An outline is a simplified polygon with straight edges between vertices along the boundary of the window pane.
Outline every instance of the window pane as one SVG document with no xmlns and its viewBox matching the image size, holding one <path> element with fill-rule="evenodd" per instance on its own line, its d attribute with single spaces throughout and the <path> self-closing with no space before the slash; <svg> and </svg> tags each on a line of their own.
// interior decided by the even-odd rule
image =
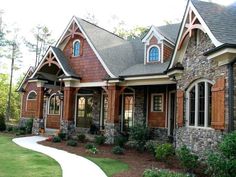
<svg viewBox="0 0 236 177">
<path fill-rule="evenodd" d="M 28 96 L 29 101 L 30 100 L 32 100 L 36 99 L 36 95 L 37 96 L 35 92 L 31 92 Z"/>
<path fill-rule="evenodd" d="M 60 102 L 59 96 L 55 96 L 55 103 L 54 114 L 59 114 Z"/>
<path fill-rule="evenodd" d="M 124 121 L 123 119 L 124 123 L 123 121 L 124 125 L 124 131 L 126 131 L 131 127 L 133 126 L 133 110 L 134 102 L 134 98 L 135 97 L 126 95 L 124 98 Z"/>
<path fill-rule="evenodd" d="M 49 114 L 54 114 L 54 110 L 55 100 L 53 95 L 50 100 L 49 107 Z"/>
<path fill-rule="evenodd" d="M 79 56 L 80 54 L 80 43 L 81 42 L 77 41 L 74 43 L 73 50 L 74 56 Z"/>
<path fill-rule="evenodd" d="M 199 112 L 198 121 L 198 126 L 204 126 L 205 105 L 205 84 L 206 83 L 202 82 L 198 84 L 199 92 L 199 102 L 198 107 L 199 111 L 197 112 Z"/>
<path fill-rule="evenodd" d="M 157 111 L 161 112 L 162 110 L 162 103 L 163 105 L 162 100 L 162 95 L 154 95 L 153 98 L 153 111 Z"/>
<path fill-rule="evenodd" d="M 189 120 L 189 124 L 190 126 L 194 126 L 195 124 L 195 85 L 190 92 L 190 99 L 189 104 L 190 102 L 189 109 L 190 107 L 189 114 L 190 112 L 189 117 L 190 115 Z"/>
<path fill-rule="evenodd" d="M 149 52 L 149 61 L 158 61 L 159 59 L 159 49 L 156 47 L 152 47 Z"/>
<path fill-rule="evenodd" d="M 212 95 L 211 88 L 212 90 L 212 85 L 208 83 L 208 125 L 210 128 L 211 124 L 211 120 L 212 106 Z"/>
</svg>

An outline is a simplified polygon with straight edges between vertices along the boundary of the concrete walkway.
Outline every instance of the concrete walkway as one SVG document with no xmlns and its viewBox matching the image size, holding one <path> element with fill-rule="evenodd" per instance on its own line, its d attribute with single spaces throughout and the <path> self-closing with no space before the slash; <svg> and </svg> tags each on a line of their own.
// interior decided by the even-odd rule
<svg viewBox="0 0 236 177">
<path fill-rule="evenodd" d="M 107 177 L 103 171 L 95 164 L 87 159 L 77 155 L 66 152 L 67 151 L 60 150 L 53 148 L 44 146 L 37 143 L 37 142 L 42 141 L 46 139 L 45 137 L 37 136 L 31 136 L 33 137 L 29 137 L 17 138 L 13 139 L 13 142 L 25 148 L 40 152 L 49 156 L 56 160 L 60 165 L 62 169 L 63 175 L 63 177 Z"/>
</svg>

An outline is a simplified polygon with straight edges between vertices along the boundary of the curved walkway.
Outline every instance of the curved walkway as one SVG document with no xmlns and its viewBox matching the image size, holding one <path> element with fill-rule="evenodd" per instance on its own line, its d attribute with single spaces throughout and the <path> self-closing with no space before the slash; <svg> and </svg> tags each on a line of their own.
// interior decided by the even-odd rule
<svg viewBox="0 0 236 177">
<path fill-rule="evenodd" d="M 53 148 L 44 146 L 37 143 L 37 142 L 42 141 L 46 139 L 45 137 L 37 136 L 33 136 L 31 137 L 16 138 L 12 141 L 25 148 L 40 152 L 49 156 L 56 160 L 60 165 L 62 169 L 63 177 L 107 177 L 103 171 L 95 164 L 87 159 L 77 155 L 66 152 L 67 151 L 60 150 Z"/>
</svg>

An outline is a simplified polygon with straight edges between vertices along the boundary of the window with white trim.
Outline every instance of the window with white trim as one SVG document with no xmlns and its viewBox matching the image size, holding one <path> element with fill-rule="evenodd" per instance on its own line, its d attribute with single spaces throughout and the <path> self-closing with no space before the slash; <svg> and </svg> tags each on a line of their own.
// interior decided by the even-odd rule
<svg viewBox="0 0 236 177">
<path fill-rule="evenodd" d="M 75 40 L 73 43 L 73 56 L 75 57 L 80 56 L 80 52 L 81 44 L 79 40 Z"/>
<path fill-rule="evenodd" d="M 163 94 L 152 94 L 151 97 L 151 111 L 154 112 L 163 112 Z"/>
<path fill-rule="evenodd" d="M 187 91 L 186 114 L 187 122 L 187 126 L 202 127 L 210 127 L 211 125 L 211 120 L 212 100 L 211 90 L 213 82 L 206 80 L 205 80 L 201 80 L 192 84 Z"/>
<path fill-rule="evenodd" d="M 28 93 L 27 100 L 36 100 L 37 95 L 35 91 L 31 91 Z"/>
<path fill-rule="evenodd" d="M 155 46 L 151 46 L 148 52 L 148 62 L 156 62 L 160 61 L 160 51 L 159 47 Z"/>
<path fill-rule="evenodd" d="M 49 114 L 54 115 L 58 115 L 60 112 L 60 100 L 58 95 L 55 94 L 51 96 L 49 100 Z"/>
</svg>

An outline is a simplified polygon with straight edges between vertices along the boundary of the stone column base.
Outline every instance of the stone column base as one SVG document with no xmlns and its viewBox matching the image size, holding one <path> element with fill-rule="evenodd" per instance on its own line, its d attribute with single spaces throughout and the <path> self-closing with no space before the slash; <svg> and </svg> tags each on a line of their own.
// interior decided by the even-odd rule
<svg viewBox="0 0 236 177">
<path fill-rule="evenodd" d="M 75 134 L 75 126 L 73 121 L 63 120 L 61 120 L 60 127 L 61 132 L 66 133 L 68 137 L 69 137 L 74 134 Z"/>
<path fill-rule="evenodd" d="M 119 135 L 119 126 L 118 124 L 110 123 L 105 123 L 105 132 L 104 136 L 108 139 L 106 139 L 106 144 L 114 144 L 114 137 Z"/>
<path fill-rule="evenodd" d="M 41 132 L 39 132 L 40 124 L 41 119 L 35 118 L 33 120 L 32 133 L 33 135 L 37 135 Z"/>
</svg>

